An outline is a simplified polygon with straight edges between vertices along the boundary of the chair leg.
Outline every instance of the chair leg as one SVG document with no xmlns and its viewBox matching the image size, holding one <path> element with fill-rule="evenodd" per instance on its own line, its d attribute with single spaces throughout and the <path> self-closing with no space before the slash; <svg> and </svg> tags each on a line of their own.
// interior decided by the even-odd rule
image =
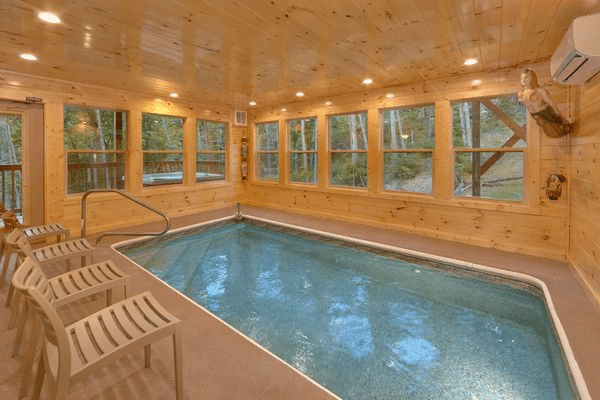
<svg viewBox="0 0 600 400">
<path fill-rule="evenodd" d="M 112 303 L 112 289 L 108 289 L 106 293 L 107 307 L 111 305 Z"/>
<path fill-rule="evenodd" d="M 174 357 L 175 376 L 176 388 L 176 400 L 183 400 L 183 377 L 182 354 L 182 346 L 181 339 L 179 335 L 179 329 L 176 328 L 175 332 L 173 335 Z"/>
<path fill-rule="evenodd" d="M 9 285 L 9 289 L 6 300 L 5 305 L 7 307 L 11 305 L 12 300 L 14 293 L 14 288 L 11 281 L 10 281 Z M 15 263 L 13 271 L 13 275 L 21 265 L 20 261 L 21 262 L 22 261 L 19 256 L 15 252 L 16 256 L 15 259 Z M 7 263 L 9 263 L 12 257 L 12 254 L 8 260 L 7 258 Z M 8 268 L 8 264 L 7 264 L 7 268 Z"/>
<path fill-rule="evenodd" d="M 150 368 L 151 366 L 151 345 L 149 344 L 144 347 L 145 357 L 145 368 Z"/>
<path fill-rule="evenodd" d="M 15 328 L 15 324 L 20 313 L 19 308 L 23 306 L 22 304 L 21 293 L 17 291 L 14 295 L 14 298 L 11 305 L 11 314 L 9 319 L 8 328 L 9 329 Z M 11 286 L 11 290 L 13 288 L 12 284 Z"/>
<path fill-rule="evenodd" d="M 39 360 L 37 373 L 32 396 L 32 400 L 39 400 L 43 383 L 44 382 L 45 374 L 44 358 L 42 354 Z"/>
<path fill-rule="evenodd" d="M 0 277 L 0 287 L 1 289 L 4 285 L 4 281 L 6 277 L 8 266 L 8 261 L 7 256 L 11 253 L 7 251 L 5 251 L 6 246 L 4 241 L 3 238 L 0 244 L 0 261 L 2 264 L 2 271 Z M 4 256 L 4 259 L 2 259 L 2 256 Z"/>
<path fill-rule="evenodd" d="M 6 251 L 4 259 L 1 279 L 3 283 L 7 274 L 8 268 L 9 268 L 13 253 L 8 247 Z M 14 288 L 13 290 L 12 282 L 9 282 L 8 287 L 9 285 L 9 290 L 5 302 L 6 307 L 10 306 L 11 300 L 13 294 Z M 15 262 L 15 271 L 18 265 L 18 259 Z"/>
<path fill-rule="evenodd" d="M 41 341 L 35 340 L 35 338 L 39 337 L 41 332 L 41 324 L 39 318 L 34 318 L 31 338 L 30 339 L 23 366 L 23 370 L 19 394 L 19 399 L 25 398 L 30 386 L 30 379 L 32 376 L 33 372 L 32 370 L 35 364 L 36 359 L 41 356 Z"/>
<path fill-rule="evenodd" d="M 28 308 L 29 308 L 26 303 L 21 305 L 21 310 L 18 314 L 18 321 L 15 339 L 13 346 L 12 356 L 13 358 L 17 356 L 21 345 L 24 334 L 25 328 L 26 322 L 27 324 Z"/>
</svg>

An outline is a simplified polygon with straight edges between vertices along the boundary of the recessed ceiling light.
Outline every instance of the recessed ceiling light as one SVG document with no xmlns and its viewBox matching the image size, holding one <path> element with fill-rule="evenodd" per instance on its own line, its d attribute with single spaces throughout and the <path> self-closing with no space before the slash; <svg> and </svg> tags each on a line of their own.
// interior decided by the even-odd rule
<svg viewBox="0 0 600 400">
<path fill-rule="evenodd" d="M 332 102 L 330 101 L 328 101 L 324 104 L 327 106 L 331 106 L 332 104 Z"/>
<path fill-rule="evenodd" d="M 20 59 L 21 58 L 28 61 L 37 61 L 38 59 L 35 55 L 28 53 L 23 53 L 20 55 Z"/>
<path fill-rule="evenodd" d="M 304 95 L 304 93 L 300 91 L 296 93 L 296 96 L 299 97 L 303 97 Z"/>
<path fill-rule="evenodd" d="M 174 92 L 172 93 L 170 93 L 170 97 L 174 98 L 178 98 L 179 96 L 179 94 Z"/>
<path fill-rule="evenodd" d="M 254 101 L 250 101 L 249 104 L 251 106 L 256 106 L 257 103 Z"/>
<path fill-rule="evenodd" d="M 481 84 L 481 80 L 477 79 L 475 80 L 473 80 L 472 83 L 473 86 L 477 86 Z"/>
<path fill-rule="evenodd" d="M 386 93 L 386 98 L 393 98 L 394 96 L 394 94 L 392 93 L 388 93 L 387 95 Z"/>
<path fill-rule="evenodd" d="M 474 65 L 478 63 L 478 60 L 474 58 L 469 58 L 464 61 L 464 65 L 469 66 Z"/>
<path fill-rule="evenodd" d="M 62 22 L 60 18 L 55 14 L 48 12 L 41 12 L 38 14 L 38 18 L 46 22 L 53 24 L 57 24 Z"/>
<path fill-rule="evenodd" d="M 288 110 L 286 108 L 282 108 L 281 110 L 282 112 L 286 112 Z"/>
<path fill-rule="evenodd" d="M 373 79 L 369 78 L 365 78 L 367 79 L 364 79 L 362 83 L 366 85 L 369 85 L 373 83 Z"/>
</svg>

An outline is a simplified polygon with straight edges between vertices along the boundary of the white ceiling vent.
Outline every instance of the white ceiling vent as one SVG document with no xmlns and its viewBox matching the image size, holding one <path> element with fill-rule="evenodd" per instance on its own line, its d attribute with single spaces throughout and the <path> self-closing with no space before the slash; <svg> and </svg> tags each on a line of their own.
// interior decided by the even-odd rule
<svg viewBox="0 0 600 400">
<path fill-rule="evenodd" d="M 577 18 L 573 21 L 551 59 L 550 66 L 552 78 L 559 83 L 570 85 L 577 85 L 582 84 L 590 79 L 600 71 L 600 13 L 595 15 L 585 16 Z"/>
<path fill-rule="evenodd" d="M 235 112 L 234 110 L 234 125 L 237 126 L 247 126 L 247 112 L 245 111 L 240 111 L 236 110 Z"/>
</svg>

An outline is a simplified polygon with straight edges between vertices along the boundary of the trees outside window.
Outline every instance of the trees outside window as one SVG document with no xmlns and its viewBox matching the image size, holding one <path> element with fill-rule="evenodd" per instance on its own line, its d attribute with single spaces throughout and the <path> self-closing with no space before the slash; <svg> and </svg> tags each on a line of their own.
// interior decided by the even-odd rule
<svg viewBox="0 0 600 400">
<path fill-rule="evenodd" d="M 290 160 L 289 170 L 290 182 L 299 183 L 316 184 L 318 171 L 317 164 L 317 135 L 318 129 L 317 122 L 317 118 L 304 118 L 300 119 L 289 120 L 287 125 L 288 127 L 289 153 Z"/>
<path fill-rule="evenodd" d="M 143 162 L 143 186 L 149 186 L 182 183 L 183 179 L 183 130 L 184 118 L 171 116 L 143 113 L 142 116 L 142 140 Z"/>
<path fill-rule="evenodd" d="M 275 181 L 279 179 L 279 156 L 278 152 L 279 148 L 278 139 L 279 139 L 278 122 L 268 122 L 264 123 L 259 123 L 255 125 L 256 129 L 256 136 L 257 180 L 268 180 Z"/>
<path fill-rule="evenodd" d="M 453 134 L 455 177 L 455 195 L 502 200 L 522 201 L 524 196 L 524 153 L 527 147 L 526 124 L 526 110 L 515 95 L 501 97 L 483 98 L 453 103 Z"/>
<path fill-rule="evenodd" d="M 221 180 L 225 179 L 226 146 L 227 134 L 227 123 L 201 120 L 197 120 L 196 126 L 197 136 L 196 177 L 196 181 Z"/>
<path fill-rule="evenodd" d="M 21 169 L 22 161 L 22 115 L 0 114 L 0 176 L 1 184 L 0 199 L 3 207 L 7 209 L 11 209 L 16 213 L 20 214 L 22 206 L 22 173 Z"/>
<path fill-rule="evenodd" d="M 367 188 L 367 145 L 368 141 L 367 136 L 367 112 L 357 112 L 359 113 L 332 115 L 329 120 L 329 146 L 331 175 L 330 180 L 331 185 L 338 186 L 345 186 L 363 188 Z"/>
<path fill-rule="evenodd" d="M 123 188 L 125 183 L 124 168 L 124 157 L 126 129 L 126 112 L 120 111 L 85 107 L 74 105 L 64 105 L 64 142 L 67 164 L 67 193 L 82 193 L 90 189 L 102 189 L 106 188 L 119 189 Z"/>
<path fill-rule="evenodd" d="M 435 141 L 435 109 L 433 105 L 416 107 L 391 109 L 381 111 L 381 128 L 383 143 L 384 181 L 384 190 L 428 193 L 432 193 L 432 181 L 433 171 L 432 164 Z"/>
</svg>

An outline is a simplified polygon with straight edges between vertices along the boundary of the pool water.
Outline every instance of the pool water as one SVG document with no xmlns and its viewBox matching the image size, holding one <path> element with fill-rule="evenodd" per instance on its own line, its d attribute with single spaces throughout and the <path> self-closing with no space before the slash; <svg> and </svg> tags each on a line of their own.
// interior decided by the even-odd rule
<svg viewBox="0 0 600 400">
<path fill-rule="evenodd" d="M 410 259 L 404 260 L 249 224 L 237 223 L 120 250 L 155 275 L 197 302 L 339 396 L 345 399 L 459 399 L 463 400 L 506 399 L 575 399 L 543 301 L 536 295 L 527 290 L 465 277 L 443 268 L 432 268 Z"/>
</svg>

